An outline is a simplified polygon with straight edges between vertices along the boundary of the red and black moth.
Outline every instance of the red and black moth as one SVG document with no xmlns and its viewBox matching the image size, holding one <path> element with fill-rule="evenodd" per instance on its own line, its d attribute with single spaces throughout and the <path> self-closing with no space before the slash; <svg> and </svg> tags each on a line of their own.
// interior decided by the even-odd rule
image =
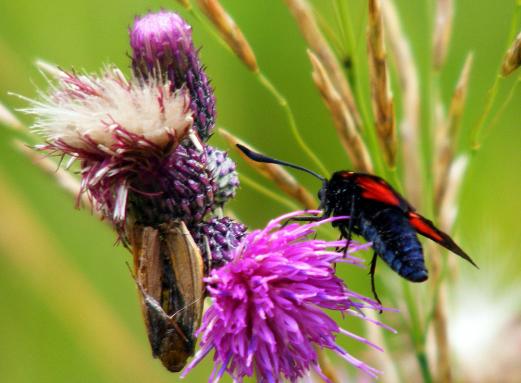
<svg viewBox="0 0 521 383">
<path fill-rule="evenodd" d="M 334 221 L 333 226 L 338 228 L 342 238 L 347 239 L 347 249 L 353 233 L 361 236 L 372 243 L 374 252 L 370 270 L 372 291 L 376 299 L 380 302 L 376 293 L 374 282 L 374 275 L 378 256 L 396 272 L 407 280 L 414 282 L 422 282 L 428 279 L 428 272 L 425 265 L 422 246 L 417 237 L 418 233 L 432 240 L 476 266 L 473 260 L 452 240 L 450 236 L 437 228 L 431 221 L 417 213 L 413 207 L 390 185 L 380 177 L 371 174 L 348 171 L 337 171 L 328 179 L 306 168 L 262 155 L 239 144 L 237 146 L 246 156 L 255 161 L 283 165 L 307 172 L 321 180 L 323 184 L 318 194 L 322 216 L 301 217 L 305 220 L 317 220 L 332 216 L 349 216 L 349 219 Z"/>
</svg>

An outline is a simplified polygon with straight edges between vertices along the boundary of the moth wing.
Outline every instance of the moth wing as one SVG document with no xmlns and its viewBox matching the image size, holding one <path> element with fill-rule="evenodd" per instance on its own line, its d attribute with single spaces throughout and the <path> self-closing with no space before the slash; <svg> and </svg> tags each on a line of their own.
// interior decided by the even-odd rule
<svg viewBox="0 0 521 383">
<path fill-rule="evenodd" d="M 366 199 L 374 200 L 388 205 L 397 207 L 406 212 L 414 211 L 415 210 L 393 187 L 380 177 L 363 173 L 352 173 L 355 177 L 355 183 L 361 188 L 361 196 Z"/>
<path fill-rule="evenodd" d="M 178 289 L 182 294 L 184 302 L 184 306 L 179 313 L 179 318 L 187 328 L 191 328 L 190 333 L 194 332 L 200 325 L 203 310 L 204 298 L 204 263 L 199 249 L 183 221 L 169 223 L 169 227 L 162 228 L 165 234 L 165 240 Z"/>
<path fill-rule="evenodd" d="M 410 212 L 408 215 L 409 222 L 414 229 L 420 234 L 434 241 L 454 253 L 466 260 L 476 267 L 478 267 L 474 261 L 454 242 L 450 236 L 437 228 L 435 226 L 432 221 L 414 212 Z"/>
</svg>

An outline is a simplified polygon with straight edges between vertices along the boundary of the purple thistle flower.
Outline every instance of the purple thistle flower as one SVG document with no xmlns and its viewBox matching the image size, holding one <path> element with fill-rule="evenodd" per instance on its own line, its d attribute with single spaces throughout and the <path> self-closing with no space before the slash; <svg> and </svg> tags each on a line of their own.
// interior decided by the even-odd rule
<svg viewBox="0 0 521 383">
<path fill-rule="evenodd" d="M 316 226 L 346 217 L 329 218 L 316 223 L 281 225 L 286 220 L 304 213 L 294 212 L 273 220 L 262 230 L 257 230 L 247 235 L 235 252 L 233 260 L 222 267 L 214 270 L 206 280 L 207 288 L 213 303 L 204 315 L 199 332 L 201 336 L 201 349 L 183 373 L 183 377 L 213 349 L 215 366 L 210 380 L 217 383 L 226 371 L 237 381 L 242 381 L 243 377 L 256 375 L 259 382 L 279 382 L 285 379 L 294 382 L 303 377 L 313 370 L 327 381 L 319 366 L 315 347 L 331 350 L 356 367 L 373 377 L 379 372 L 352 356 L 336 343 L 336 335 L 342 334 L 377 348 L 368 341 L 341 328 L 324 310 L 333 310 L 363 318 L 358 310 L 365 309 L 380 310 L 380 306 L 372 300 L 347 289 L 343 281 L 335 276 L 335 263 L 361 264 L 362 260 L 350 254 L 369 245 L 352 244 L 345 258 L 341 254 L 327 249 L 345 245 L 345 241 L 327 241 L 310 239 Z"/>
<path fill-rule="evenodd" d="M 129 32 L 130 36 L 130 44 L 133 51 L 132 64 L 135 75 L 144 79 L 155 78 L 161 78 L 170 81 L 174 89 L 188 88 L 191 99 L 191 108 L 194 113 L 194 126 L 204 142 L 208 139 L 214 127 L 216 111 L 214 94 L 192 41 L 191 27 L 175 12 L 161 11 L 156 13 L 150 13 L 142 17 L 136 18 L 132 27 Z"/>
<path fill-rule="evenodd" d="M 211 270 L 222 266 L 232 260 L 234 251 L 246 234 L 246 226 L 228 217 L 224 217 L 220 218 L 214 217 L 207 222 L 203 222 L 197 225 L 190 231 L 194 239 L 202 252 L 203 258 L 207 267 L 207 274 Z"/>
<path fill-rule="evenodd" d="M 228 156 L 227 152 L 220 150 L 210 146 L 207 146 L 208 166 L 213 176 L 214 181 L 217 185 L 217 190 L 215 196 L 215 203 L 222 206 L 230 199 L 235 198 L 236 191 L 239 186 L 239 179 L 234 161 Z"/>
</svg>

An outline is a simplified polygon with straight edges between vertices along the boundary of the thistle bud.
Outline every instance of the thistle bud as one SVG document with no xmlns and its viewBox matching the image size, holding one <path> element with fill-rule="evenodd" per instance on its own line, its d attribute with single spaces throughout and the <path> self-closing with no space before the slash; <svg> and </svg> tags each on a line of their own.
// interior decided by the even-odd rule
<svg viewBox="0 0 521 383">
<path fill-rule="evenodd" d="M 239 244 L 246 234 L 246 227 L 242 224 L 228 217 L 217 218 L 213 217 L 210 221 L 202 223 L 194 227 L 191 233 L 195 241 L 201 250 L 205 263 L 210 270 L 221 267 L 233 258 L 233 251 Z"/>
<path fill-rule="evenodd" d="M 217 187 L 207 166 L 207 158 L 206 154 L 191 146 L 179 145 L 173 153 L 157 164 L 155 169 L 150 169 L 150 173 L 143 173 L 138 182 L 143 193 L 135 192 L 131 194 L 129 210 L 139 222 L 146 225 L 155 226 L 162 222 L 166 222 L 173 218 L 179 219 L 191 225 L 201 222 L 208 212 L 214 209 L 214 197 Z"/>
<path fill-rule="evenodd" d="M 223 205 L 231 198 L 235 197 L 236 191 L 240 183 L 236 169 L 236 165 L 232 159 L 228 156 L 227 152 L 219 150 L 213 147 L 209 146 L 207 148 L 208 163 L 207 165 L 213 179 L 217 186 L 217 190 L 214 198 L 216 205 Z"/>
<path fill-rule="evenodd" d="M 159 78 L 170 82 L 173 89 L 180 89 L 185 86 L 189 91 L 191 102 L 190 107 L 194 114 L 194 127 L 203 141 L 207 140 L 215 124 L 215 98 L 207 77 L 192 41 L 191 28 L 177 13 L 161 11 L 156 13 L 151 13 L 136 19 L 130 31 L 130 44 L 132 48 L 132 66 L 135 75 L 146 80 L 152 77 Z"/>
</svg>

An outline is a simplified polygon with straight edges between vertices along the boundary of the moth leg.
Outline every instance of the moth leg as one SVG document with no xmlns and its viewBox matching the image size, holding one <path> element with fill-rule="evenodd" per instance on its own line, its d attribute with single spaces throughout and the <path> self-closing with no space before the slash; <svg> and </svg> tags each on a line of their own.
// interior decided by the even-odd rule
<svg viewBox="0 0 521 383">
<path fill-rule="evenodd" d="M 147 307 L 151 312 L 155 314 L 162 320 L 166 322 L 173 327 L 180 337 L 187 343 L 191 342 L 186 336 L 183 330 L 179 326 L 175 318 L 176 313 L 170 315 L 165 311 L 157 300 L 145 291 L 145 290 L 141 283 L 136 280 L 135 281 L 142 295 L 144 300 Z"/>
<path fill-rule="evenodd" d="M 382 306 L 381 300 L 380 300 L 376 291 L 375 283 L 375 279 L 374 277 L 376 268 L 377 258 L 377 254 L 375 251 L 373 254 L 370 267 L 370 271 L 369 273 L 371 277 L 371 287 L 373 295 L 376 301 Z M 382 313 L 382 311 L 380 308 L 380 313 Z"/>
<path fill-rule="evenodd" d="M 286 220 L 282 225 L 282 227 L 286 227 L 289 223 L 294 222 L 315 222 L 326 218 L 328 217 L 324 214 L 320 215 L 313 215 L 297 217 L 293 217 Z"/>
<path fill-rule="evenodd" d="M 354 207 L 355 203 L 354 199 L 354 195 L 353 193 L 351 201 L 350 210 L 349 222 L 347 231 L 346 233 L 345 229 L 341 229 L 341 234 L 342 232 L 343 237 L 347 239 L 346 244 L 343 251 L 343 257 L 345 258 L 347 254 L 352 239 L 353 221 L 354 223 L 353 216 L 355 211 Z"/>
</svg>

